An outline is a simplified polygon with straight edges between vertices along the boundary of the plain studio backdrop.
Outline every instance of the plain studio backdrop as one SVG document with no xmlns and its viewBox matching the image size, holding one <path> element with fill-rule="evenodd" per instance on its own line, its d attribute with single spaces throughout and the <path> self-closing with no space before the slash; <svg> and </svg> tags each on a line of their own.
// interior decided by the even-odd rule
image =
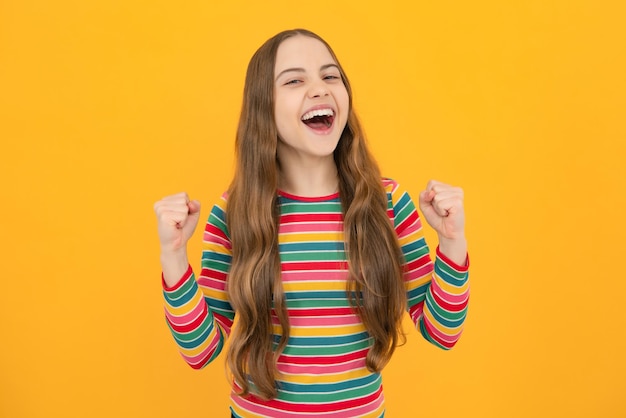
<svg viewBox="0 0 626 418">
<path fill-rule="evenodd" d="M 226 417 L 229 388 L 222 357 L 201 371 L 191 370 L 180 357 L 164 321 L 154 200 L 183 189 L 203 203 L 202 220 L 231 180 L 235 134 L 247 61 L 264 40 L 285 28 L 306 27 L 320 34 L 332 44 L 353 83 L 355 104 L 383 173 L 399 181 L 415 198 L 431 177 L 463 187 L 466 193 L 467 233 L 470 245 L 472 297 L 464 335 L 455 349 L 446 353 L 427 344 L 406 320 L 407 339 L 383 373 L 389 417 L 626 417 L 625 273 L 626 135 L 626 3 L 622 1 L 453 1 L 317 2 L 109 1 L 105 2 L 0 0 L 0 140 L 2 301 L 0 305 L 0 417 Z M 201 233 L 196 232 L 189 250 L 192 265 L 199 267 Z M 433 251 L 437 238 L 429 228 L 426 235 Z"/>
</svg>

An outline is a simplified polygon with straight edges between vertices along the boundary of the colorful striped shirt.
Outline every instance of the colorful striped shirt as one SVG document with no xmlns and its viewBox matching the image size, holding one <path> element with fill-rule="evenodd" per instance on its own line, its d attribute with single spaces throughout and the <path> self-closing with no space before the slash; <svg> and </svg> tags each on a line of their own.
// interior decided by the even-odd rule
<svg viewBox="0 0 626 418">
<path fill-rule="evenodd" d="M 290 336 L 284 351 L 278 358 L 277 397 L 267 402 L 252 395 L 243 397 L 236 395 L 236 384 L 231 395 L 231 413 L 237 417 L 311 417 L 328 414 L 338 417 L 381 417 L 385 414 L 381 374 L 368 371 L 365 361 L 371 342 L 367 330 L 351 306 L 346 293 L 348 274 L 344 243 L 342 205 L 338 194 L 316 198 L 304 198 L 279 192 L 280 221 L 278 240 L 283 284 L 290 327 Z M 434 264 L 424 237 L 420 217 L 408 193 L 392 180 L 383 179 L 388 201 L 388 214 L 397 234 L 405 260 L 404 277 L 407 294 L 407 310 L 420 333 L 429 342 L 444 349 L 452 348 L 459 338 L 466 315 L 469 294 L 468 267 L 456 265 L 437 250 Z M 166 320 L 185 360 L 194 368 L 202 368 L 218 356 L 231 329 L 235 315 L 225 290 L 231 258 L 231 245 L 225 219 L 227 197 L 223 197 L 213 208 L 204 231 L 201 273 L 197 281 L 191 267 L 173 288 L 164 287 Z M 273 316 L 275 338 L 281 333 L 277 318 Z"/>
</svg>

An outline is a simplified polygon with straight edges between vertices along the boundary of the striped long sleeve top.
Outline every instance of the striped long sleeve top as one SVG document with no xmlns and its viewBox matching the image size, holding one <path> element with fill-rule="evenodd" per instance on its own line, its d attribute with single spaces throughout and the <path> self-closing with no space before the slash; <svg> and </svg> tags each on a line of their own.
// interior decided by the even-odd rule
<svg viewBox="0 0 626 418">
<path fill-rule="evenodd" d="M 277 365 L 279 376 L 277 380 L 278 396 L 267 402 L 252 395 L 240 397 L 232 388 L 230 407 L 233 417 L 294 417 L 302 418 L 330 414 L 337 417 L 381 417 L 385 414 L 381 375 L 367 370 L 365 360 L 370 344 L 369 334 L 351 306 L 346 294 L 347 262 L 344 248 L 342 207 L 338 194 L 316 198 L 305 198 L 279 192 L 280 221 L 279 230 L 279 248 L 283 284 L 290 326 L 290 337 Z M 392 180 L 383 179 L 388 201 L 388 215 L 395 228 L 405 260 L 404 277 L 407 294 L 407 310 L 420 333 L 429 342 L 445 350 L 453 347 L 459 338 L 466 315 L 469 294 L 468 267 L 456 265 L 437 250 L 433 264 L 424 236 L 420 217 L 408 193 Z M 183 357 L 192 368 L 202 368 L 218 356 L 229 334 L 236 314 L 231 306 L 225 289 L 231 258 L 231 245 L 225 219 L 227 199 L 224 195 L 212 209 L 204 231 L 201 272 L 198 278 L 190 267 L 176 285 L 170 288 L 163 283 L 166 320 Z M 276 325 L 275 335 L 281 331 Z"/>
</svg>

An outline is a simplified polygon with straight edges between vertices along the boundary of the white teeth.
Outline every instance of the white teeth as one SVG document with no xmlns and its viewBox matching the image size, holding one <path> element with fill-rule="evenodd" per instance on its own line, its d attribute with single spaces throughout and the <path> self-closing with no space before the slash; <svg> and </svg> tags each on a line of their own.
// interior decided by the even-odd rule
<svg viewBox="0 0 626 418">
<path fill-rule="evenodd" d="M 324 108 L 326 109 L 318 109 L 307 112 L 302 118 L 303 121 L 308 120 L 314 117 L 319 116 L 331 116 L 334 114 L 333 110 L 329 108 Z"/>
</svg>

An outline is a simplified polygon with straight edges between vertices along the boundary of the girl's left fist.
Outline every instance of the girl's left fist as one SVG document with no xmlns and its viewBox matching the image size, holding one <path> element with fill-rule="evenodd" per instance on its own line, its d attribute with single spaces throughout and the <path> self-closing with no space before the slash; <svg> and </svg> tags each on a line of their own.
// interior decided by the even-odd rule
<svg viewBox="0 0 626 418">
<path fill-rule="evenodd" d="M 443 238 L 450 240 L 465 239 L 464 229 L 465 223 L 465 217 L 463 203 L 464 194 L 462 189 L 458 187 L 454 187 L 438 181 L 430 180 L 425 190 L 420 193 L 419 200 L 419 206 L 421 211 L 429 225 L 437 231 L 440 239 Z"/>
</svg>

